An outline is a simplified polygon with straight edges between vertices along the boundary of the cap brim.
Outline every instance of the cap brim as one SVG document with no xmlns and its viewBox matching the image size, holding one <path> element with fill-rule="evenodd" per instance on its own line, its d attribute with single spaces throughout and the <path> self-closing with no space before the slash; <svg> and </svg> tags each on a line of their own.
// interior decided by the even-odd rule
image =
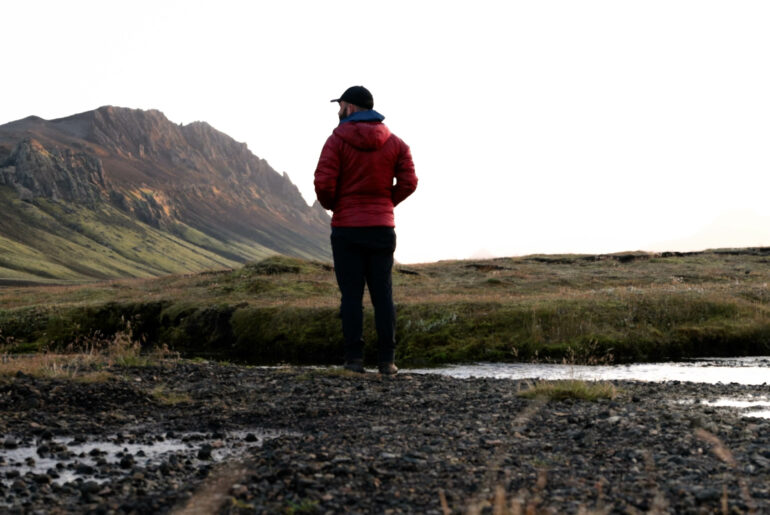
<svg viewBox="0 0 770 515">
<path fill-rule="evenodd" d="M 342 100 L 340 99 L 334 99 L 329 102 L 338 102 Z"/>
</svg>

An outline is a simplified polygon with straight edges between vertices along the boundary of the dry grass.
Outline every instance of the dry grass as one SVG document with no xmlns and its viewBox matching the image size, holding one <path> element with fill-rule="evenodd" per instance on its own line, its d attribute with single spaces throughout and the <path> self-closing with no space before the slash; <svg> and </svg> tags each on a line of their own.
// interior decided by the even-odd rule
<svg viewBox="0 0 770 515">
<path fill-rule="evenodd" d="M 143 354 L 140 342 L 134 340 L 130 331 L 130 324 L 127 324 L 128 330 L 117 333 L 110 339 L 94 337 L 85 338 L 69 346 L 66 352 L 42 352 L 31 354 L 4 354 L 0 346 L 0 377 L 11 377 L 21 373 L 35 377 L 65 379 L 81 382 L 105 382 L 114 376 L 105 369 L 114 366 L 149 366 L 170 358 L 178 357 L 177 353 L 170 352 L 165 345 Z"/>
<path fill-rule="evenodd" d="M 722 441 L 719 437 L 701 428 L 695 430 L 695 437 L 711 446 L 712 453 L 720 460 L 726 464 L 737 478 L 741 496 L 743 501 L 748 508 L 748 512 L 752 514 L 756 512 L 756 505 L 750 493 L 746 480 L 743 475 L 738 463 L 730 450 Z M 728 500 L 727 491 L 724 489 L 722 497 L 722 512 L 726 514 L 728 509 Z"/>
<path fill-rule="evenodd" d="M 94 368 L 103 366 L 101 357 L 93 354 L 77 354 L 42 353 L 42 354 L 10 356 L 4 354 L 0 363 L 0 377 L 11 377 L 21 373 L 35 377 L 48 378 L 68 379 L 83 382 L 103 382 L 108 380 L 113 376 L 108 372 Z"/>
</svg>

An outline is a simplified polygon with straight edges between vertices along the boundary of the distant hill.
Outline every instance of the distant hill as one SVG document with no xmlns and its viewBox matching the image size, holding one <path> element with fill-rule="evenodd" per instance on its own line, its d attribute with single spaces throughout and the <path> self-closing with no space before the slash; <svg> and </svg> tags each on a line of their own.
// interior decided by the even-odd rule
<svg viewBox="0 0 770 515">
<path fill-rule="evenodd" d="M 279 174 L 242 144 L 202 121 L 180 126 L 171 122 L 161 113 L 108 106 L 52 121 L 33 116 L 0 126 L 0 282 L 72 281 L 125 277 L 143 277 L 227 267 L 277 254 L 330 261 L 328 215 L 317 203 L 309 207 L 287 174 Z"/>
</svg>

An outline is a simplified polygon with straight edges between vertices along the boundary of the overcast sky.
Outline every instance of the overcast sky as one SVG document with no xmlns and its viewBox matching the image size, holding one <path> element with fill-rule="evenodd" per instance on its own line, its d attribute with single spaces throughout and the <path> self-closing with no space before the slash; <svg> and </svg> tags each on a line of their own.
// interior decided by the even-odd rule
<svg viewBox="0 0 770 515">
<path fill-rule="evenodd" d="M 313 173 L 323 143 L 337 123 L 337 106 L 329 102 L 352 84 L 368 86 L 389 127 L 411 146 L 420 182 L 417 192 L 396 209 L 399 260 L 406 263 L 485 255 L 507 256 L 535 253 L 582 253 L 770 245 L 770 1 L 620 1 L 387 1 L 82 1 L 27 0 L 3 4 L 0 124 L 34 114 L 50 120 L 107 105 L 160 110 L 175 124 L 202 120 L 242 142 L 279 172 L 286 172 L 311 204 L 314 199 Z"/>
</svg>

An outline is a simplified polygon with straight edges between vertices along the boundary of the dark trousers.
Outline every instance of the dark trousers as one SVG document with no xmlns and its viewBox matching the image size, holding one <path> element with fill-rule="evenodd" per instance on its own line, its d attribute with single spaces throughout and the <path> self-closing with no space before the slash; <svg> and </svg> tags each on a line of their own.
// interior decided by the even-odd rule
<svg viewBox="0 0 770 515">
<path fill-rule="evenodd" d="M 363 301 L 364 284 L 368 286 L 375 313 L 375 322 L 378 339 L 378 363 L 394 362 L 395 340 L 395 309 L 392 297 L 392 283 L 391 274 L 394 261 L 393 256 L 396 246 L 396 237 L 394 227 L 332 227 L 331 240 L 336 278 L 341 292 L 341 313 L 346 361 L 363 358 Z"/>
</svg>

